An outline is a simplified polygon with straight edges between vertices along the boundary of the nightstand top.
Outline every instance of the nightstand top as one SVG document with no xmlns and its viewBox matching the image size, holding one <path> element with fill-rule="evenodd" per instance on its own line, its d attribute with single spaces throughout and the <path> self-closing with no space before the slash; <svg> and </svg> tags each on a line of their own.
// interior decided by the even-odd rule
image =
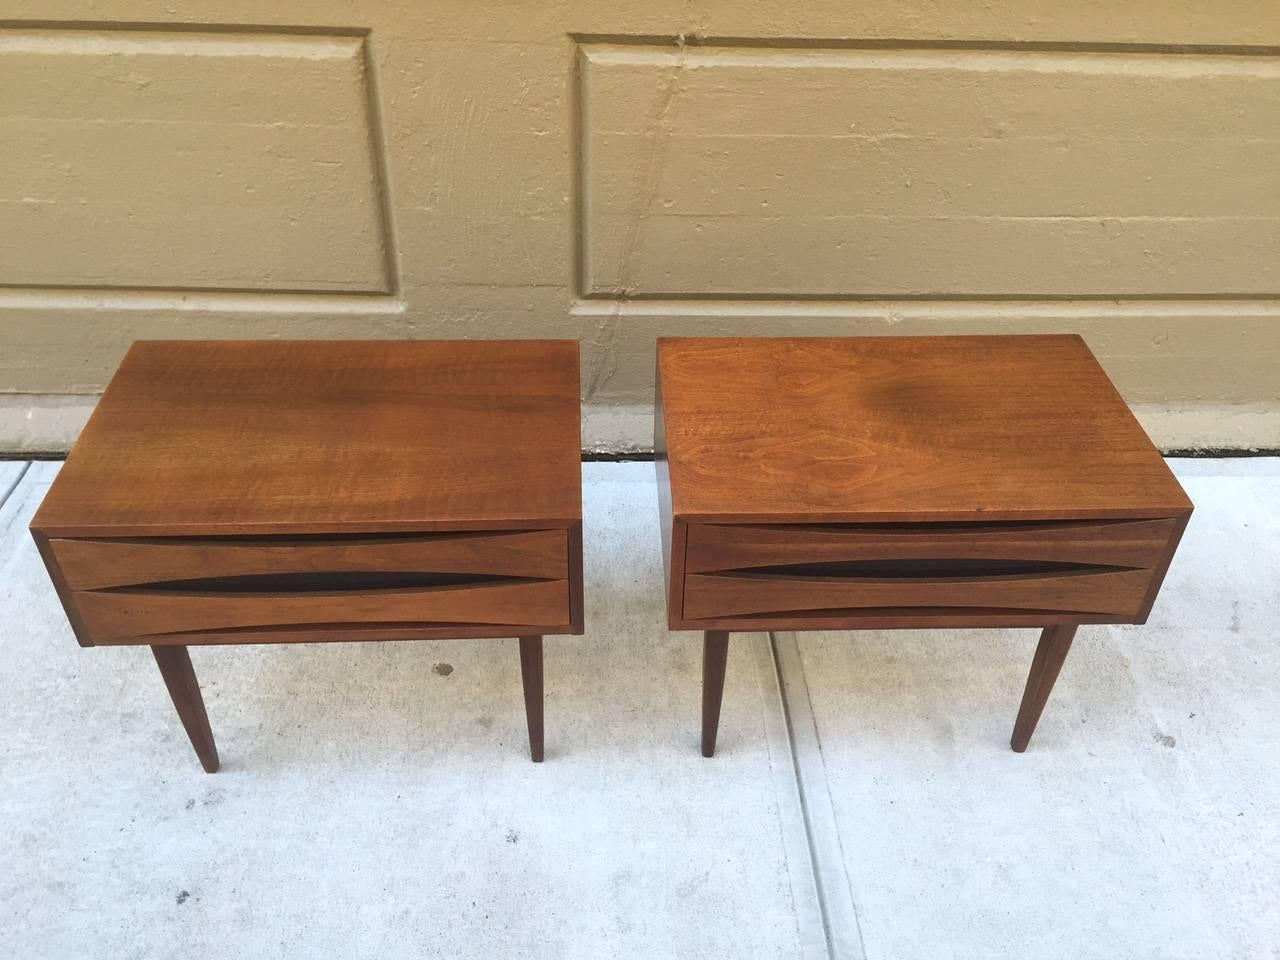
<svg viewBox="0 0 1280 960">
<path fill-rule="evenodd" d="M 579 355 L 575 341 L 139 341 L 129 350 L 31 525 L 49 536 L 163 536 L 382 532 L 436 529 L 512 529 L 574 525 L 581 517 Z"/>
<path fill-rule="evenodd" d="M 674 516 L 687 520 L 766 522 L 820 522 L 1158 517 L 1189 513 L 1190 501 L 1081 338 L 1056 336 L 1004 336 L 797 338 L 663 338 L 658 342 L 658 377 Z"/>
</svg>

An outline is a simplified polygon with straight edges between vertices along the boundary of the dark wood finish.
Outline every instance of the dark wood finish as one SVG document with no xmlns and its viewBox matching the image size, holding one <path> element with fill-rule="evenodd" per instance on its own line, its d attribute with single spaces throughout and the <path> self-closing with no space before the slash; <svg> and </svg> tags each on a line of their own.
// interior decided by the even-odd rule
<svg viewBox="0 0 1280 960">
<path fill-rule="evenodd" d="M 1069 637 L 1079 623 L 1144 623 L 1192 510 L 1191 503 L 1084 343 L 1076 336 L 660 339 L 655 434 L 670 628 L 718 635 L 718 631 L 1008 626 L 1049 626 L 1046 636 Z"/>
<path fill-rule="evenodd" d="M 568 574 L 567 530 L 543 530 L 494 533 L 397 534 L 354 538 L 253 538 L 55 539 L 50 542 L 71 587 L 80 590 L 195 579 L 306 572 L 351 573 L 399 573 L 426 572 L 554 579 L 565 579 Z"/>
<path fill-rule="evenodd" d="M 368 641 L 377 642 L 458 639 L 510 638 L 545 628 L 535 624 L 498 624 L 488 625 L 456 624 L 434 625 L 415 622 L 406 623 L 378 622 L 364 624 L 344 622 L 317 622 L 273 627 L 260 626 L 195 633 L 148 634 L 143 641 L 151 645 L 249 645 L 289 643 L 318 643 Z M 115 645 L 137 645 L 138 639 L 119 640 Z M 570 633 L 567 623 L 561 633 Z"/>
<path fill-rule="evenodd" d="M 570 341 L 297 341 L 139 342 L 130 349 L 32 523 L 32 532 L 81 645 L 150 644 L 163 668 L 179 669 L 186 645 L 532 636 L 583 631 L 578 345 Z"/>
<path fill-rule="evenodd" d="M 1011 740 L 1012 750 L 1020 753 L 1026 750 L 1054 685 L 1071 647 L 1076 630 L 1075 625 L 1054 625 L 1046 628 L 1042 633 L 1033 660 Z"/>
<path fill-rule="evenodd" d="M 187 648 L 183 646 L 152 646 L 152 651 L 179 717 L 204 770 L 208 773 L 215 773 L 219 769 L 220 763 L 199 685 L 194 673 Z"/>
<path fill-rule="evenodd" d="M 568 585 L 570 620 L 570 629 L 566 631 L 554 631 L 581 635 L 584 631 L 585 614 L 584 605 L 584 580 L 583 557 L 582 526 L 580 522 L 568 529 Z"/>
<path fill-rule="evenodd" d="M 703 757 L 714 757 L 726 672 L 729 633 L 723 631 L 705 631 L 704 636 L 703 663 L 701 748 Z"/>
<path fill-rule="evenodd" d="M 1087 568 L 1085 572 L 1060 574 L 1014 574 L 1006 576 L 942 577 L 809 577 L 768 574 L 741 574 L 725 576 L 691 574 L 686 577 L 685 619 L 695 622 L 736 616 L 777 614 L 844 609 L 854 616 L 859 608 L 964 608 L 969 607 L 1043 611 L 1086 617 L 1095 614 L 1110 616 L 1135 616 L 1150 578 L 1150 571 L 1110 571 Z"/>
<path fill-rule="evenodd" d="M 83 647 L 95 646 L 94 641 L 79 615 L 72 600 L 73 591 L 67 581 L 48 538 L 33 528 L 31 533 L 35 543 L 79 645 Z"/>
<path fill-rule="evenodd" d="M 920 606 L 916 607 L 879 607 L 791 612 L 784 614 L 773 612 L 768 615 L 713 618 L 703 621 L 692 621 L 700 629 L 726 630 L 732 632 L 756 632 L 782 630 L 799 631 L 827 631 L 956 628 L 1037 628 L 1054 623 L 1080 623 L 1079 615 L 1045 610 L 1013 611 L 1006 609 Z M 1131 617 L 1089 617 L 1088 623 L 1132 623 Z M 687 630 L 695 628 L 685 624 L 671 629 Z"/>
<path fill-rule="evenodd" d="M 114 537 L 566 528 L 581 520 L 579 355 L 576 341 L 142 341 L 132 345 L 32 523 L 49 537 Z"/>
<path fill-rule="evenodd" d="M 565 581 L 531 580 L 407 588 L 250 592 L 125 589 L 75 593 L 75 603 L 89 629 L 103 644 L 142 640 L 154 634 L 211 633 L 238 629 L 301 625 L 309 623 L 458 625 L 532 623 L 548 627 L 568 626 L 568 592 Z"/>
<path fill-rule="evenodd" d="M 951 337 L 751 338 L 663 338 L 657 343 L 673 514 L 687 522 L 818 523 L 836 522 L 1168 518 L 1190 512 L 1191 503 L 1080 337 L 1076 336 L 959 336 Z"/>
<path fill-rule="evenodd" d="M 1146 622 L 1154 605 L 1157 596 L 1187 526 L 1191 518 L 1190 511 L 1176 520 L 1176 525 L 1172 531 L 1162 556 L 1156 565 L 1138 617 L 1134 622 L 1142 624 Z"/>
<path fill-rule="evenodd" d="M 519 641 L 522 681 L 531 758 L 533 762 L 542 762 L 544 758 L 544 701 L 543 678 L 543 638 L 539 636 L 521 636 Z"/>
<path fill-rule="evenodd" d="M 1175 519 L 1140 521 L 1078 521 L 1019 523 L 973 523 L 934 525 L 926 523 L 813 526 L 807 525 L 728 525 L 694 524 L 689 528 L 686 567 L 691 574 L 794 564 L 811 564 L 847 561 L 918 559 L 1036 561 L 1144 568 L 1154 568 L 1161 560 L 1178 523 Z"/>
<path fill-rule="evenodd" d="M 676 629 L 676 620 L 683 607 L 683 599 L 687 542 L 687 525 L 673 514 L 671 482 L 663 409 L 661 356 L 655 378 L 655 409 L 654 434 L 655 466 L 660 518 L 660 525 L 667 605 L 672 628 Z"/>
</svg>

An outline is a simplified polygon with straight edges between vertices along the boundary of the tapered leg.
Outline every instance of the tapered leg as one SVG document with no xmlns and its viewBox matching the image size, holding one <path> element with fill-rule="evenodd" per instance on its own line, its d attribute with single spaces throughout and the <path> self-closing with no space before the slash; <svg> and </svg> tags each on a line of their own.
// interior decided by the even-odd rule
<svg viewBox="0 0 1280 960">
<path fill-rule="evenodd" d="M 702 710 L 702 756 L 714 757 L 726 670 L 729 633 L 725 631 L 704 631 Z"/>
<path fill-rule="evenodd" d="M 1077 628 L 1075 624 L 1048 626 L 1043 631 L 1033 660 L 1011 741 L 1012 750 L 1020 753 L 1026 750 L 1058 675 L 1070 649 Z"/>
<path fill-rule="evenodd" d="M 186 646 L 151 646 L 152 651 L 180 719 L 206 773 L 215 773 L 219 768 L 219 759 L 200 690 Z"/>
<path fill-rule="evenodd" d="M 531 758 L 533 762 L 542 762 L 544 757 L 543 674 L 543 638 L 539 636 L 519 638 L 522 679 Z"/>
</svg>

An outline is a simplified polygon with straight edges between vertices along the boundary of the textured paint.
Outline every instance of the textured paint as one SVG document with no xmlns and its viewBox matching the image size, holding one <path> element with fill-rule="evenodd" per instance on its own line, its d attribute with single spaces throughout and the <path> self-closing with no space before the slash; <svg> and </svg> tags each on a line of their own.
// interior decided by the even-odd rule
<svg viewBox="0 0 1280 960">
<path fill-rule="evenodd" d="M 6 171 L 0 205 L 0 278 L 6 286 L 340 291 L 389 292 L 386 245 L 378 196 L 380 179 L 364 88 L 364 51 L 361 37 L 125 30 L 0 29 L 0 166 Z"/>
<path fill-rule="evenodd" d="M 170 4 L 156 0 L 10 0 L 0 31 L 0 392 L 24 396 L 0 405 L 0 448 L 41 445 L 66 434 L 65 395 L 98 393 L 131 340 L 140 337 L 579 337 L 585 398 L 594 412 L 651 401 L 654 337 L 662 333 L 1082 332 L 1130 402 L 1197 412 L 1182 435 L 1222 444 L 1280 445 L 1277 315 L 1280 5 L 1260 0 L 1204 8 L 1149 0 L 1117 8 L 1029 0 L 1014 7 L 963 2 L 809 0 L 798 7 L 712 0 L 586 5 L 554 0 L 511 6 L 399 0 Z"/>
<path fill-rule="evenodd" d="M 1280 57 L 1193 54 L 925 49 L 789 49 L 615 45 L 584 49 L 585 291 L 594 296 L 1142 296 L 1280 294 L 1280 81 Z"/>
</svg>

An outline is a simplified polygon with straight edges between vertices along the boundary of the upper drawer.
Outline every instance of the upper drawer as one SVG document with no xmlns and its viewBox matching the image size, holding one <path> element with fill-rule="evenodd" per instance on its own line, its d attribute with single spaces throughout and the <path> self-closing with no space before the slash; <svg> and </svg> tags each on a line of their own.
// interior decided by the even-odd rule
<svg viewBox="0 0 1280 960">
<path fill-rule="evenodd" d="M 982 609 L 996 615 L 1026 612 L 1120 620 L 1141 617 L 1153 581 L 1180 524 L 1176 520 L 819 525 L 690 525 L 688 533 L 682 615 L 688 621 L 746 618 L 783 621 L 798 614 L 855 619 L 873 610 L 880 613 Z"/>
<path fill-rule="evenodd" d="M 1067 521 L 934 524 L 930 523 L 831 525 L 729 525 L 695 524 L 689 527 L 685 570 L 695 573 L 784 565 L 827 563 L 844 561 L 929 559 L 1035 561 L 1147 568 L 1156 566 L 1178 524 L 1176 519 L 1129 521 Z"/>
<path fill-rule="evenodd" d="M 507 532 L 473 532 L 355 537 L 262 537 L 119 539 L 53 539 L 49 543 L 69 587 L 76 590 L 220 578 L 310 574 L 432 573 L 559 579 L 568 576 L 567 533 L 563 529 Z"/>
</svg>

